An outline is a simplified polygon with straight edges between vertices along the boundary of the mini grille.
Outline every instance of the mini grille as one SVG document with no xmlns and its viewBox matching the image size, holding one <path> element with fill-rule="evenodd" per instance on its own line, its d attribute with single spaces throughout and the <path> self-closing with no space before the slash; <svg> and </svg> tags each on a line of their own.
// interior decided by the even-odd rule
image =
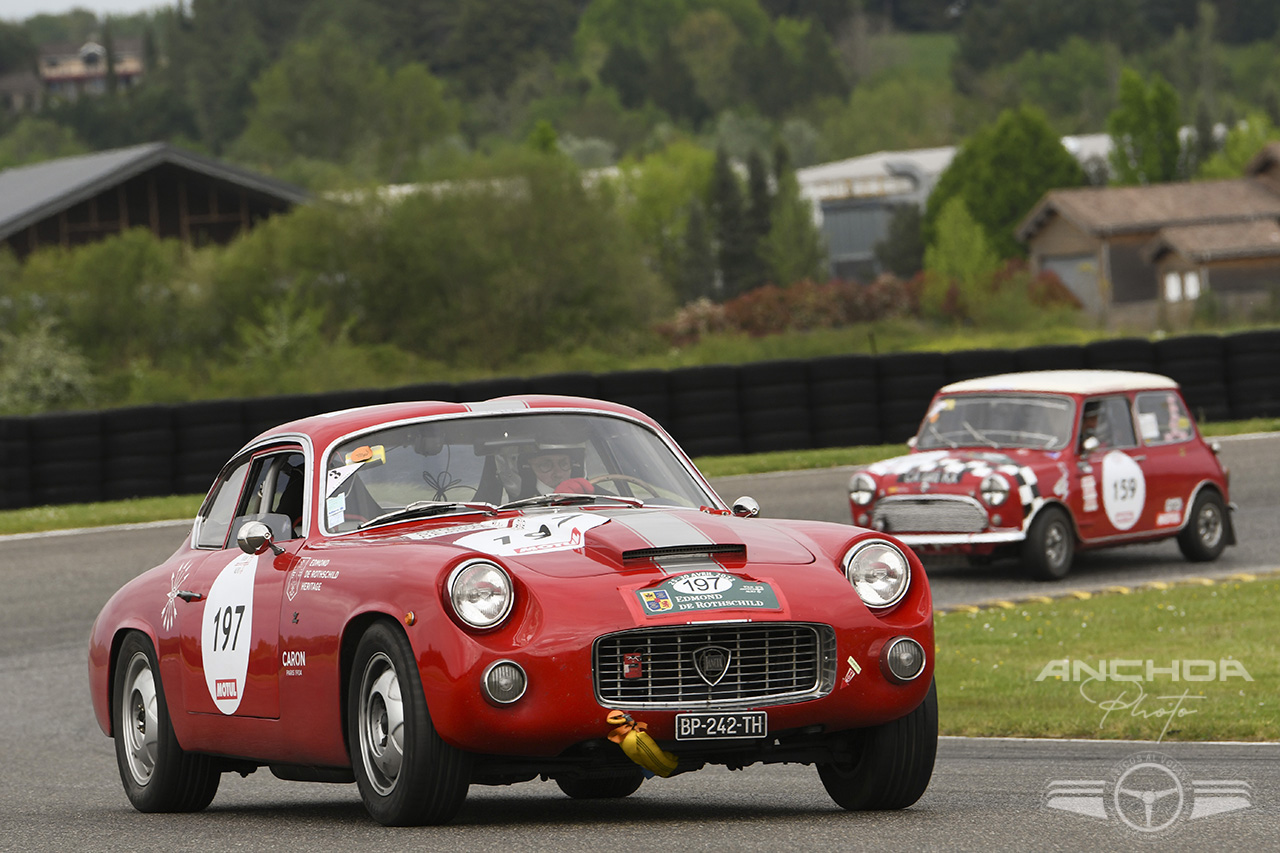
<svg viewBox="0 0 1280 853">
<path fill-rule="evenodd" d="M 601 637 L 595 644 L 593 662 L 597 699 L 604 705 L 626 708 L 706 708 L 797 702 L 822 696 L 831 691 L 835 675 L 835 633 L 829 626 L 788 623 L 737 623 L 721 625 L 683 626 L 635 630 Z M 729 650 L 728 668 L 713 686 L 698 674 L 694 653 L 709 646 Z"/>
<path fill-rule="evenodd" d="M 986 510 L 975 502 L 968 499 L 933 498 L 928 500 L 898 499 L 883 502 L 874 510 L 873 525 L 878 529 L 893 533 L 922 532 L 953 533 L 976 533 L 985 530 L 988 524 L 988 516 Z"/>
</svg>

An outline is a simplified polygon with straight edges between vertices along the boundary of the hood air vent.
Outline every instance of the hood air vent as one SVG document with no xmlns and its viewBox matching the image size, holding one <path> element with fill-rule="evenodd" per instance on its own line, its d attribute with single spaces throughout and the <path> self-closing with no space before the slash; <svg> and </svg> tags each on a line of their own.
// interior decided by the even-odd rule
<svg viewBox="0 0 1280 853">
<path fill-rule="evenodd" d="M 701 556 L 711 557 L 720 556 L 745 556 L 747 547 L 743 544 L 731 544 L 719 545 L 707 543 L 699 544 L 643 548 L 624 551 L 623 556 L 624 561 L 638 560 L 657 560 L 674 557 Z"/>
</svg>

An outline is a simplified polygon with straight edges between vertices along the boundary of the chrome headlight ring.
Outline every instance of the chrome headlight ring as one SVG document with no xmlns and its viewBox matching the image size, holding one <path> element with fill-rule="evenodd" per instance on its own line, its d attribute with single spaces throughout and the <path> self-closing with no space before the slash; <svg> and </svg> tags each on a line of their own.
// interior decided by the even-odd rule
<svg viewBox="0 0 1280 853">
<path fill-rule="evenodd" d="M 851 478 L 849 486 L 850 499 L 855 505 L 866 506 L 873 502 L 875 498 L 877 487 L 876 478 L 865 472 L 857 472 Z"/>
<path fill-rule="evenodd" d="M 450 603 L 455 613 L 462 622 L 471 627 L 483 630 L 492 628 L 504 621 L 511 611 L 514 603 L 514 588 L 510 576 L 501 566 L 487 559 L 472 559 L 461 564 L 450 573 L 446 586 Z"/>
<path fill-rule="evenodd" d="M 991 507 L 996 507 L 1002 505 L 1008 497 L 1011 490 L 1010 482 L 1002 475 L 995 472 L 984 477 L 980 484 L 979 491 L 984 502 Z"/>
<path fill-rule="evenodd" d="M 897 604 L 905 595 L 910 583 L 910 563 L 906 554 L 897 546 L 883 539 L 869 539 L 858 543 L 847 552 L 843 561 L 846 577 L 864 603 L 871 609 L 885 609 Z"/>
</svg>

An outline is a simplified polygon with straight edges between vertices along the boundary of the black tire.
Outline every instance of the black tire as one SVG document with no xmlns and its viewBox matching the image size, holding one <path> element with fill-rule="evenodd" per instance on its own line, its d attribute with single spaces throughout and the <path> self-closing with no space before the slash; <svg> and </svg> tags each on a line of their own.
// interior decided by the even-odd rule
<svg viewBox="0 0 1280 853">
<path fill-rule="evenodd" d="M 576 799 L 618 799 L 627 797 L 640 787 L 644 780 L 643 770 L 637 766 L 634 771 L 628 770 L 612 776 L 583 778 L 556 778 L 556 783 L 567 796 Z"/>
<path fill-rule="evenodd" d="M 117 655 L 113 688 L 114 730 L 115 749 L 119 771 L 126 795 L 139 812 L 193 812 L 202 810 L 214 799 L 221 775 L 211 756 L 185 752 L 179 745 L 172 729 L 155 653 L 149 640 L 139 632 L 131 632 L 124 638 Z"/>
<path fill-rule="evenodd" d="M 1179 547 L 1184 556 L 1192 562 L 1207 562 L 1217 560 L 1228 542 L 1228 522 L 1225 506 L 1220 495 L 1215 491 L 1206 489 L 1201 491 L 1194 501 L 1191 512 L 1186 524 L 1177 537 Z"/>
<path fill-rule="evenodd" d="M 362 799 L 372 819 L 386 826 L 437 825 L 452 821 L 464 802 L 470 781 L 470 759 L 466 753 L 442 742 L 431 721 L 409 639 L 395 626 L 381 621 L 371 626 L 361 637 L 354 656 L 348 691 L 348 736 L 352 765 Z"/>
<path fill-rule="evenodd" d="M 1041 510 L 1032 523 L 1022 550 L 1022 559 L 1028 571 L 1034 578 L 1048 581 L 1061 579 L 1069 573 L 1074 556 L 1075 544 L 1074 529 L 1066 512 L 1057 507 L 1050 506 Z"/>
<path fill-rule="evenodd" d="M 900 719 L 860 732 L 857 761 L 853 764 L 827 763 L 817 765 L 820 778 L 827 792 L 838 805 L 849 811 L 902 809 L 912 805 L 922 796 L 931 778 L 936 755 L 938 731 L 936 684 L 932 682 L 923 702 L 913 711 Z"/>
</svg>

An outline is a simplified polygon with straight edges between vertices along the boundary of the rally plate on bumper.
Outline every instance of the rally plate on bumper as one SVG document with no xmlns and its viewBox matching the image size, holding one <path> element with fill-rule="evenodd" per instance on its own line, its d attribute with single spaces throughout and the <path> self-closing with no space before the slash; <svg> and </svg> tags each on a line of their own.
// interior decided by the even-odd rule
<svg viewBox="0 0 1280 853">
<path fill-rule="evenodd" d="M 682 713 L 676 715 L 676 740 L 711 740 L 761 738 L 768 734 L 767 714 L 763 711 L 729 713 Z"/>
</svg>

